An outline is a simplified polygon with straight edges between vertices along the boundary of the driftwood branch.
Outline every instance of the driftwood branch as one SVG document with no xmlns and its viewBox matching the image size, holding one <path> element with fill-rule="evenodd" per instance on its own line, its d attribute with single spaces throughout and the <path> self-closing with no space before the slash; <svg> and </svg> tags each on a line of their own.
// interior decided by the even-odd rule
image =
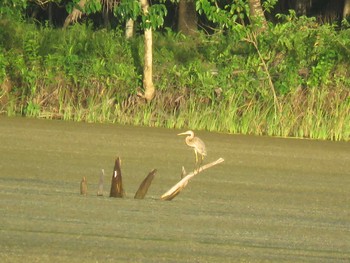
<svg viewBox="0 0 350 263">
<path fill-rule="evenodd" d="M 222 163 L 224 160 L 223 158 L 219 158 L 219 159 L 213 162 L 202 166 L 198 169 L 193 172 L 192 172 L 183 178 L 176 184 L 174 186 L 161 196 L 161 200 L 171 200 L 181 192 L 185 187 L 190 179 L 199 173 L 209 168 L 218 164 Z"/>
<path fill-rule="evenodd" d="M 125 192 L 124 191 L 122 182 L 121 165 L 121 161 L 119 157 L 117 157 L 114 168 L 112 178 L 111 184 L 110 197 L 119 197 L 121 198 L 125 196 Z"/>
<path fill-rule="evenodd" d="M 154 178 L 157 171 L 156 169 L 155 169 L 151 171 L 143 181 L 139 187 L 139 188 L 134 197 L 136 199 L 143 199 L 147 193 L 148 190 Z"/>
</svg>

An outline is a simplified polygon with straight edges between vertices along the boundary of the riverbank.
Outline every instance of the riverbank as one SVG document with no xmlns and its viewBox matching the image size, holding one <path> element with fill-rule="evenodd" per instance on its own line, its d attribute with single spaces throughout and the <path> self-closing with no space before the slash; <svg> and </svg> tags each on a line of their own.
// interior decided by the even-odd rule
<svg viewBox="0 0 350 263">
<path fill-rule="evenodd" d="M 0 21 L 1 30 L 0 79 L 1 88 L 0 101 L 0 114 L 8 116 L 23 116 L 39 118 L 109 123 L 129 124 L 139 126 L 182 128 L 243 134 L 320 139 L 325 140 L 348 141 L 350 137 L 350 71 L 348 45 L 350 41 L 348 29 L 337 31 L 330 25 L 315 25 L 314 20 L 303 17 L 289 21 L 287 16 L 286 21 L 270 26 L 267 32 L 258 36 L 255 45 L 242 36 L 253 37 L 248 28 L 236 27 L 240 34 L 200 34 L 194 38 L 186 37 L 168 30 L 154 33 L 154 68 L 153 79 L 156 89 L 156 96 L 150 104 L 137 95 L 142 92 L 142 73 L 143 41 L 142 35 L 136 35 L 132 40 L 126 41 L 120 27 L 114 30 L 94 29 L 90 26 L 77 24 L 64 31 L 59 29 L 6 19 Z"/>
</svg>

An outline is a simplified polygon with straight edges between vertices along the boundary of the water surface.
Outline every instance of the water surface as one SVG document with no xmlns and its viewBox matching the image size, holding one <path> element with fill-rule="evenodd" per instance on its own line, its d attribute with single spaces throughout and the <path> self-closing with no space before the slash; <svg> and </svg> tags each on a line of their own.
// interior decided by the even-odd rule
<svg viewBox="0 0 350 263">
<path fill-rule="evenodd" d="M 184 137 L 176 136 L 179 130 L 125 126 L 110 124 L 94 124 L 0 117 L 0 262 L 42 261 L 68 262 L 112 262 L 121 261 L 138 262 L 211 262 L 238 261 L 345 262 L 350 260 L 350 143 L 232 135 L 203 132 L 195 133 L 206 143 L 208 154 L 205 163 L 222 157 L 226 161 L 194 177 L 184 191 L 171 202 L 159 200 L 160 196 L 180 179 L 182 164 L 188 171 L 194 166 L 194 152 L 184 143 Z M 128 196 L 124 199 L 109 198 L 108 194 L 114 161 L 117 156 L 121 157 L 124 186 Z M 134 200 L 133 196 L 144 177 L 155 167 L 158 172 L 145 200 Z M 106 171 L 104 197 L 96 197 L 99 176 L 102 168 Z M 83 175 L 88 179 L 89 194 L 86 198 L 79 195 L 79 183 Z"/>
</svg>

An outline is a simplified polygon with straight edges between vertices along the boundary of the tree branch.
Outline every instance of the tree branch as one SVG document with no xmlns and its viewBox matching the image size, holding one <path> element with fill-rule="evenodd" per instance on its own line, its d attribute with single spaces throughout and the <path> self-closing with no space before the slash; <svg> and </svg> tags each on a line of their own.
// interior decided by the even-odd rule
<svg viewBox="0 0 350 263">
<path fill-rule="evenodd" d="M 263 68 L 267 76 L 269 84 L 269 86 L 272 92 L 274 100 L 275 108 L 275 112 L 276 110 L 276 106 L 279 112 L 283 111 L 282 110 L 281 106 L 278 100 L 275 89 L 272 79 L 271 75 L 270 75 L 268 67 L 259 49 L 257 40 L 256 35 L 254 32 L 246 34 L 249 36 L 246 38 L 244 38 L 244 40 L 253 45 L 257 52 L 260 60 L 263 66 Z"/>
<path fill-rule="evenodd" d="M 181 192 L 185 187 L 190 179 L 199 173 L 211 167 L 221 163 L 225 161 L 224 160 L 223 158 L 219 158 L 219 159 L 211 163 L 204 165 L 198 169 L 193 172 L 192 172 L 183 178 L 176 184 L 174 186 L 161 196 L 161 200 L 171 200 Z"/>
</svg>

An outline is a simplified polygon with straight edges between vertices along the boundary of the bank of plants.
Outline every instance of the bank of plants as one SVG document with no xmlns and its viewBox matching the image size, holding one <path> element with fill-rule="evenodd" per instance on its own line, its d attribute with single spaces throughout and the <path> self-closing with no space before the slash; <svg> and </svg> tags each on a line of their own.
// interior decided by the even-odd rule
<svg viewBox="0 0 350 263">
<path fill-rule="evenodd" d="M 350 29 L 339 30 L 330 25 L 319 25 L 313 18 L 297 17 L 293 13 L 279 17 L 279 23 L 269 25 L 265 32 L 259 32 L 248 26 L 235 25 L 229 30 L 215 32 L 209 35 L 201 33 L 193 37 L 187 37 L 167 29 L 154 33 L 154 69 L 153 80 L 157 90 L 156 97 L 148 104 L 138 94 L 142 93 L 142 67 L 143 39 L 141 34 L 127 41 L 121 28 L 110 30 L 93 28 L 89 23 L 73 25 L 66 30 L 55 29 L 47 25 L 40 25 L 3 18 L 0 23 L 0 110 L 3 115 L 22 115 L 30 117 L 96 122 L 105 122 L 175 128 L 186 128 L 235 133 L 338 140 L 350 140 Z"/>
</svg>

